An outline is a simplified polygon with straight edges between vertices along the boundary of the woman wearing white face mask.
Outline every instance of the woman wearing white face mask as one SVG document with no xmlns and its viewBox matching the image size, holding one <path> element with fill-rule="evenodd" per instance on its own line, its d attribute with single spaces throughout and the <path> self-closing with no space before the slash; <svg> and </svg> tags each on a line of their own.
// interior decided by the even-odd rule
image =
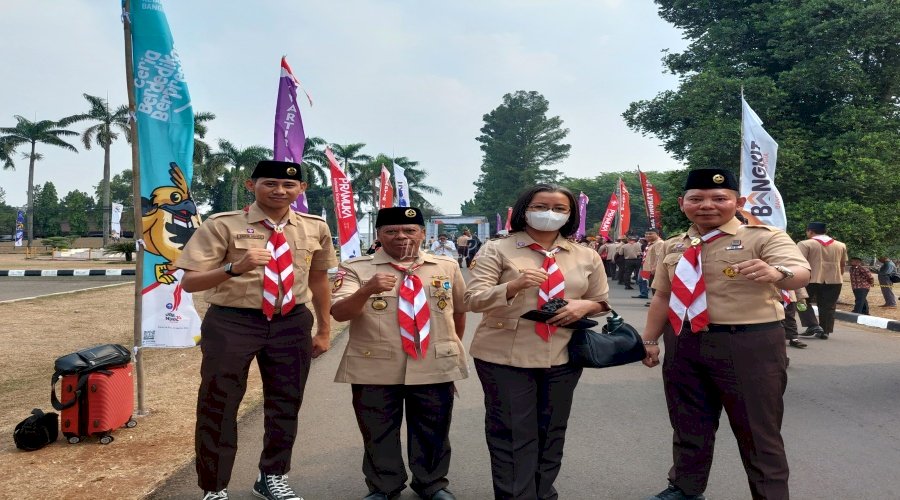
<svg viewBox="0 0 900 500">
<path fill-rule="evenodd" d="M 608 311 L 608 287 L 603 264 L 598 252 L 565 240 L 576 231 L 579 219 L 577 200 L 568 189 L 553 185 L 539 184 L 521 196 L 514 206 L 511 219 L 512 230 L 509 237 L 487 241 L 472 264 L 471 276 L 465 296 L 468 309 L 484 313 L 469 349 L 485 393 L 487 443 L 491 456 L 494 493 L 496 499 L 556 499 L 558 495 L 553 484 L 560 470 L 566 428 L 574 390 L 583 370 L 568 364 L 567 346 L 573 331 L 564 325 L 586 316 L 594 316 Z M 540 307 L 555 297 L 568 301 L 546 324 L 519 318 L 523 313 Z"/>
</svg>

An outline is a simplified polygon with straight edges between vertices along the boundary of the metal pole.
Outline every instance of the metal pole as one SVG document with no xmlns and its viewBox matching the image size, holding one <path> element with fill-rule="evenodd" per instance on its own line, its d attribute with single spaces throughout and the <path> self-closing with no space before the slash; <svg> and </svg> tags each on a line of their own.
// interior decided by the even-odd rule
<svg viewBox="0 0 900 500">
<path fill-rule="evenodd" d="M 133 181 L 134 242 L 140 241 L 142 233 L 142 215 L 139 201 L 141 197 L 140 182 L 140 162 L 138 144 L 136 114 L 136 102 L 134 86 L 132 43 L 130 18 L 126 14 L 123 20 L 126 75 L 129 112 L 131 119 L 130 133 L 131 133 Z M 144 404 L 144 383 L 142 355 L 142 284 L 144 261 L 143 245 L 136 243 L 135 256 L 136 267 L 135 272 L 133 337 L 135 350 L 135 373 L 137 389 L 137 406 L 136 415 L 141 416 L 147 415 Z M 130 0 L 125 0 L 123 7 L 125 14 L 130 13 Z"/>
</svg>

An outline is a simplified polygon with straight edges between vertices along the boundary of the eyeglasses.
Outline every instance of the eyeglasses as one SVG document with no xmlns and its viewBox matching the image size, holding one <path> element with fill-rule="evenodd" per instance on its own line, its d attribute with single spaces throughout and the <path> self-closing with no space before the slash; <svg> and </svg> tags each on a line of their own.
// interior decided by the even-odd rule
<svg viewBox="0 0 900 500">
<path fill-rule="evenodd" d="M 551 210 L 556 213 L 565 214 L 570 213 L 570 208 L 566 206 L 559 205 L 551 207 L 546 205 L 540 204 L 532 204 L 527 206 L 527 209 L 533 211 L 546 211 Z"/>
</svg>

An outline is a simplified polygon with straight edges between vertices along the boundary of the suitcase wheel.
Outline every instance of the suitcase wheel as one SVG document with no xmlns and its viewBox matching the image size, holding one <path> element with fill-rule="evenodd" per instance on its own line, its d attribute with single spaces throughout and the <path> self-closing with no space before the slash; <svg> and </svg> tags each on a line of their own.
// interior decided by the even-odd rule
<svg viewBox="0 0 900 500">
<path fill-rule="evenodd" d="M 68 438 L 68 443 L 73 444 L 79 443 L 81 441 L 80 437 L 76 436 L 72 436 Z"/>
<path fill-rule="evenodd" d="M 100 444 L 107 445 L 114 441 L 114 437 L 110 435 L 104 435 L 106 436 L 102 436 L 99 440 Z"/>
<path fill-rule="evenodd" d="M 125 427 L 128 428 L 134 428 L 137 424 L 137 422 L 133 419 L 128 419 L 130 420 L 126 422 Z"/>
</svg>

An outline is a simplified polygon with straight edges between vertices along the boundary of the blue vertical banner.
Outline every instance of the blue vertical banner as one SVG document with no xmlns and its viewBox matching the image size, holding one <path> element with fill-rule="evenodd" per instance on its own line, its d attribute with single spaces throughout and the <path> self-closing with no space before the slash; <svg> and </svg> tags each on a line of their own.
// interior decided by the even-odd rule
<svg viewBox="0 0 900 500">
<path fill-rule="evenodd" d="M 184 347 L 197 345 L 200 333 L 200 320 L 194 308 L 191 296 L 180 287 L 181 272 L 172 265 L 201 221 L 190 191 L 192 172 L 194 124 L 191 102 L 180 58 L 175 48 L 161 0 L 131 1 L 128 19 L 131 24 L 137 133 L 140 164 L 140 183 L 142 219 L 143 275 L 137 278 L 142 280 L 142 347 Z"/>
<path fill-rule="evenodd" d="M 20 209 L 17 211 L 17 215 L 15 229 L 15 247 L 23 246 L 24 237 L 25 229 L 25 216 L 24 211 Z"/>
</svg>

